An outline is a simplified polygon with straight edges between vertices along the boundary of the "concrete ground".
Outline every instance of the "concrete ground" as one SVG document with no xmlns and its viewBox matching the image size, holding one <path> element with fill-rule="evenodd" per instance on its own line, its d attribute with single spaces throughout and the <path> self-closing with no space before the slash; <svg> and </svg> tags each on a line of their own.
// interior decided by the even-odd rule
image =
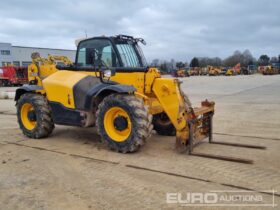
<svg viewBox="0 0 280 210">
<path fill-rule="evenodd" d="M 94 128 L 87 129 L 61 126 L 57 126 L 53 134 L 48 139 L 36 140 L 29 139 L 23 136 L 17 125 L 16 112 L 13 100 L 0 100 L 0 209 L 179 209 L 199 209 L 203 208 L 210 209 L 218 208 L 211 206 L 196 206 L 186 207 L 179 203 L 166 203 L 167 193 L 208 193 L 216 190 L 225 195 L 229 195 L 235 191 L 241 194 L 250 189 L 252 195 L 261 197 L 260 202 L 254 202 L 257 206 L 246 207 L 244 202 L 231 209 L 261 209 L 272 208 L 268 204 L 272 204 L 274 192 L 274 204 L 278 204 L 275 209 L 279 208 L 280 198 L 280 93 L 280 75 L 269 76 L 255 75 L 248 76 L 220 77 L 197 76 L 183 79 L 182 88 L 189 96 L 194 105 L 198 105 L 201 100 L 207 98 L 216 102 L 216 110 L 214 118 L 214 141 L 222 141 L 265 146 L 267 150 L 261 150 L 203 143 L 196 148 L 196 152 L 224 155 L 242 158 L 252 159 L 255 163 L 250 165 L 246 164 L 223 161 L 176 153 L 174 149 L 174 137 L 165 137 L 154 134 L 144 147 L 139 152 L 132 154 L 120 154 L 110 151 L 102 144 Z M 218 209 L 228 209 L 228 206 L 222 206 Z"/>
</svg>

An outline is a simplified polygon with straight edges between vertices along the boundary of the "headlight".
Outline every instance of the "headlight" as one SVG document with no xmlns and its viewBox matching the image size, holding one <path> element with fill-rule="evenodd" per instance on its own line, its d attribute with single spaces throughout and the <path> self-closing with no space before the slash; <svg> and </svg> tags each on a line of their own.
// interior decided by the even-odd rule
<svg viewBox="0 0 280 210">
<path fill-rule="evenodd" d="M 111 70 L 105 70 L 103 74 L 104 76 L 105 77 L 109 77 L 107 78 L 111 77 L 112 74 Z"/>
</svg>

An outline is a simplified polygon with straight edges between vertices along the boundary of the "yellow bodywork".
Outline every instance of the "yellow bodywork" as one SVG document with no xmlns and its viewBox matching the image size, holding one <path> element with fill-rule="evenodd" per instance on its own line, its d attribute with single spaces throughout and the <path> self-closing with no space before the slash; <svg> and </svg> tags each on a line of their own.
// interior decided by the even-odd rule
<svg viewBox="0 0 280 210">
<path fill-rule="evenodd" d="M 184 116 L 185 112 L 185 107 L 184 102 L 179 89 L 178 80 L 172 79 L 163 78 L 159 78 L 154 81 L 153 90 L 154 94 L 155 93 L 156 97 L 159 101 L 160 104 L 167 114 L 172 123 L 177 129 L 178 130 L 182 130 L 186 125 L 186 120 Z"/>
<path fill-rule="evenodd" d="M 85 77 L 90 75 L 95 77 L 99 76 L 99 72 L 78 71 L 74 71 L 60 70 L 56 69 L 55 63 L 49 63 L 46 61 L 39 66 L 34 62 L 28 66 L 28 77 L 29 81 L 36 80 L 38 81 L 37 86 L 43 86 L 43 90 L 36 91 L 42 94 L 46 94 L 48 100 L 61 103 L 64 107 L 75 109 L 74 99 L 73 92 L 73 86 L 79 81 Z M 133 85 L 137 90 L 136 95 L 142 98 L 147 105 L 149 105 L 151 114 L 161 113 L 163 110 L 158 100 L 155 96 L 152 91 L 152 86 L 156 78 L 160 78 L 160 72 L 155 68 L 150 68 L 147 73 L 139 72 L 127 73 L 123 72 L 119 72 L 114 76 L 110 80 L 117 82 L 121 84 L 129 85 Z"/>
<path fill-rule="evenodd" d="M 172 90 L 169 88 L 177 88 L 176 83 L 177 79 L 166 79 L 160 78 L 160 75 L 156 69 L 151 68 L 148 73 L 137 72 L 133 73 L 123 73 L 121 72 L 112 77 L 111 80 L 117 82 L 121 84 L 129 85 L 133 85 L 137 90 L 135 94 L 139 97 L 143 98 L 144 102 L 148 105 L 150 113 L 155 114 L 159 113 L 163 111 L 162 105 L 158 99 L 158 98 L 155 94 L 155 89 L 159 95 L 161 91 L 165 94 Z M 61 103 L 64 107 L 75 109 L 74 97 L 73 88 L 75 84 L 88 75 L 93 76 L 98 76 L 99 73 L 93 72 L 78 71 L 56 70 L 57 71 L 54 75 L 53 73 L 41 81 L 44 90 L 43 92 L 47 97 L 49 101 L 57 102 Z M 161 86 L 162 82 L 166 83 L 162 88 Z M 176 97 L 175 101 L 179 100 Z M 37 91 L 41 93 L 43 91 Z M 167 85 L 169 83 L 172 85 Z"/>
<path fill-rule="evenodd" d="M 64 70 L 60 70 L 46 78 L 42 81 L 42 85 L 47 97 L 49 101 L 57 102 L 61 103 L 64 107 L 75 109 L 74 97 L 73 90 L 74 85 L 82 79 L 88 75 L 78 72 L 68 71 Z"/>
</svg>

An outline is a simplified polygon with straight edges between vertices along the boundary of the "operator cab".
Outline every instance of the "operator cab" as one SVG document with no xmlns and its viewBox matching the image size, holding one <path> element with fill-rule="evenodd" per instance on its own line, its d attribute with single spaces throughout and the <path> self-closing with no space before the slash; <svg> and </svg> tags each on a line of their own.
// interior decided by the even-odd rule
<svg viewBox="0 0 280 210">
<path fill-rule="evenodd" d="M 132 71 L 136 69 L 147 69 L 147 64 L 144 56 L 141 49 L 138 44 L 138 42 L 145 44 L 144 40 L 140 38 L 133 38 L 132 36 L 118 35 L 117 36 L 107 37 L 104 36 L 100 37 L 96 37 L 88 39 L 83 40 L 78 43 L 76 58 L 76 68 L 90 67 L 99 68 L 109 68 L 120 69 L 124 70 L 124 69 Z"/>
</svg>

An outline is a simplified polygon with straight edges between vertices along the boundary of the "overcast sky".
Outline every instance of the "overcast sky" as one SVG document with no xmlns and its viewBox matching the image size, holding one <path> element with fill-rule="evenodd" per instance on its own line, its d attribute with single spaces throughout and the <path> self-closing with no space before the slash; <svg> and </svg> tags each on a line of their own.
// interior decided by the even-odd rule
<svg viewBox="0 0 280 210">
<path fill-rule="evenodd" d="M 195 56 L 199 57 L 206 56 L 212 57 L 217 56 L 224 58 L 230 55 L 236 50 L 242 50 L 249 49 L 256 58 L 261 54 L 266 54 L 273 56 L 280 54 L 280 0 L 274 0 L 120 0 L 42 0 L 2 0 L 0 6 L 0 42 L 9 42 L 14 45 L 71 49 L 75 49 L 74 40 L 85 36 L 85 30 L 89 36 L 125 34 L 143 37 L 148 44 L 142 49 L 150 62 L 153 58 L 168 59 L 173 58 L 177 60 L 188 61 Z"/>
</svg>

